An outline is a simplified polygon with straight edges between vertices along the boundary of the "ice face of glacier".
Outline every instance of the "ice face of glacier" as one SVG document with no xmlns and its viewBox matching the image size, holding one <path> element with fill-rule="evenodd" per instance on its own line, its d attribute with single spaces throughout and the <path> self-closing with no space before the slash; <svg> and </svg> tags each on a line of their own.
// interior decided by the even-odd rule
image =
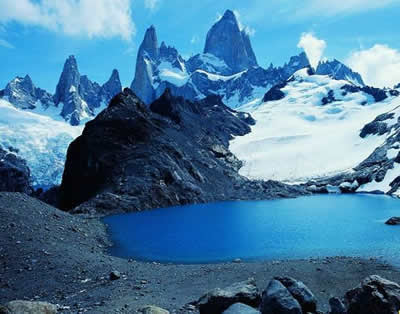
<svg viewBox="0 0 400 314">
<path fill-rule="evenodd" d="M 208 33 L 204 50 L 204 53 L 209 53 L 224 61 L 232 70 L 231 74 L 239 72 L 258 65 L 256 58 L 251 45 L 249 37 L 245 30 L 240 30 L 239 24 L 235 15 L 231 10 L 227 10 L 221 19 L 216 23 L 212 27 Z"/>
<path fill-rule="evenodd" d="M 25 160 L 31 171 L 32 183 L 34 187 L 49 187 L 55 184 L 60 184 L 64 166 L 67 149 L 69 145 L 83 130 L 83 126 L 71 126 L 61 118 L 58 114 L 53 116 L 44 114 L 38 110 L 24 110 L 16 107 L 4 99 L 0 99 L 0 131 L 1 135 L 0 142 L 0 146 L 5 147 L 12 147 L 16 149 L 16 154 L 21 158 Z"/>
</svg>

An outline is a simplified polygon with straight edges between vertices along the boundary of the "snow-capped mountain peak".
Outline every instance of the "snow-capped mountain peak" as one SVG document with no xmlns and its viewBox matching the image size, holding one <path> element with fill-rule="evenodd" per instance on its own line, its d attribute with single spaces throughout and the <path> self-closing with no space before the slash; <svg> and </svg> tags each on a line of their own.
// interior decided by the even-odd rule
<svg viewBox="0 0 400 314">
<path fill-rule="evenodd" d="M 251 45 L 249 37 L 245 31 L 240 29 L 237 19 L 233 11 L 227 10 L 221 19 L 214 24 L 208 33 L 204 49 L 204 53 L 209 53 L 224 61 L 232 70 L 231 74 L 239 72 L 254 66 L 258 66 L 257 60 Z"/>
<path fill-rule="evenodd" d="M 347 66 L 335 59 L 331 61 L 327 60 L 321 61 L 318 65 L 316 70 L 316 74 L 323 75 L 329 75 L 333 78 L 339 80 L 347 80 L 353 84 L 361 87 L 366 86 L 360 74 L 353 71 Z"/>
</svg>

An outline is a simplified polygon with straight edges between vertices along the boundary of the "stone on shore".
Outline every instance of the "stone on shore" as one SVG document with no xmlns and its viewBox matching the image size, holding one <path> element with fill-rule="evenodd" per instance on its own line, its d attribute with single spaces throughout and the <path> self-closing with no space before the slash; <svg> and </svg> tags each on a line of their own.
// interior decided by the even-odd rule
<svg viewBox="0 0 400 314">
<path fill-rule="evenodd" d="M 400 309 L 400 285 L 383 278 L 377 275 L 372 275 L 363 280 L 359 286 L 347 292 L 345 296 L 345 300 L 348 306 L 348 314 L 397 314 Z"/>
<path fill-rule="evenodd" d="M 242 303 L 254 307 L 258 307 L 261 300 L 260 295 L 255 283 L 255 279 L 249 279 L 249 280 L 242 282 L 235 283 L 232 285 L 223 289 L 217 288 L 208 292 L 198 300 L 196 304 L 201 314 L 219 314 L 228 309 L 232 305 L 236 303 Z"/>
<path fill-rule="evenodd" d="M 271 280 L 267 288 L 263 293 L 261 307 L 261 314 L 268 314 L 272 313 L 277 314 L 301 314 L 303 313 L 300 305 L 298 301 L 291 295 L 289 291 L 280 281 L 276 280 Z"/>
<path fill-rule="evenodd" d="M 10 314 L 53 314 L 57 313 L 57 306 L 46 302 L 35 302 L 25 301 L 15 300 L 17 301 L 12 301 L 6 304 L 5 306 L 8 310 Z"/>
</svg>

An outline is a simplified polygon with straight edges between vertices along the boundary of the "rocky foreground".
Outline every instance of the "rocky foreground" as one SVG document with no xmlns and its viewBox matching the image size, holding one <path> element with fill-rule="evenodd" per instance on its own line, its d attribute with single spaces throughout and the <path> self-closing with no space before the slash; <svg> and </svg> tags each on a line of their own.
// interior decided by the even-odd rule
<svg viewBox="0 0 400 314">
<path fill-rule="evenodd" d="M 371 301 L 379 306 L 379 311 L 365 311 L 365 307 L 360 307 L 364 312 L 353 310 L 348 313 L 393 313 L 389 308 L 400 304 L 400 289 L 396 284 L 383 281 L 375 277 L 365 280 L 369 275 L 376 274 L 395 282 L 400 282 L 400 273 L 392 267 L 373 259 L 367 260 L 341 257 L 292 261 L 276 261 L 249 263 L 235 263 L 195 265 L 173 265 L 141 262 L 116 258 L 108 255 L 107 250 L 110 244 L 107 237 L 106 228 L 98 219 L 86 219 L 63 212 L 25 195 L 17 193 L 0 193 L 0 303 L 11 308 L 29 306 L 52 306 L 34 303 L 7 303 L 16 300 L 48 302 L 56 306 L 59 313 L 135 313 L 147 305 L 155 305 L 172 313 L 220 313 L 234 303 L 240 302 L 252 307 L 248 308 L 243 305 L 236 305 L 226 313 L 258 313 L 261 304 L 280 304 L 278 296 L 285 296 L 283 304 L 294 304 L 296 309 L 284 312 L 271 311 L 262 313 L 301 313 L 297 304 L 303 305 L 289 288 L 290 278 L 296 278 L 296 285 L 302 282 L 313 295 L 317 310 L 324 313 L 329 311 L 329 299 L 335 296 L 344 301 L 361 304 L 373 294 Z M 251 303 L 240 297 L 242 289 L 249 291 L 255 301 Z M 169 313 L 158 310 L 147 308 L 144 313 Z M 364 286 L 345 294 L 359 285 L 362 280 Z M 270 281 L 278 275 L 277 281 Z M 267 303 L 265 295 L 270 295 Z M 333 302 L 340 304 L 336 298 Z"/>
</svg>

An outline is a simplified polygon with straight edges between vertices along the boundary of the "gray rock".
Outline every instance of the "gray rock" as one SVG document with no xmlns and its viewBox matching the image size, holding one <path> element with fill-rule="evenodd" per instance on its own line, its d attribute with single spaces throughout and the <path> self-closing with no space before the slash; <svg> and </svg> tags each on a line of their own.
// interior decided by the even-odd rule
<svg viewBox="0 0 400 314">
<path fill-rule="evenodd" d="M 38 302 L 22 301 L 16 300 L 18 301 L 12 301 L 6 304 L 5 307 L 9 310 L 10 314 L 53 314 L 57 313 L 57 306 L 46 302 Z"/>
<path fill-rule="evenodd" d="M 262 297 L 262 301 L 260 309 L 262 314 L 268 314 L 272 313 L 277 314 L 301 314 L 303 313 L 300 305 L 298 301 L 293 297 L 289 291 L 280 281 L 276 280 L 271 280 L 267 288 L 263 293 Z"/>
<path fill-rule="evenodd" d="M 219 314 L 228 309 L 232 305 L 236 303 L 242 303 L 253 307 L 257 307 L 260 303 L 260 296 L 254 280 L 255 279 L 250 279 L 247 281 L 236 283 L 230 286 L 223 289 L 218 288 L 210 291 L 199 299 L 196 304 L 201 314 Z"/>
<path fill-rule="evenodd" d="M 302 282 L 289 277 L 275 277 L 275 279 L 281 282 L 289 291 L 292 296 L 298 301 L 302 308 L 303 312 L 307 313 L 308 312 L 315 312 L 317 308 L 317 301 L 314 295 L 308 287 Z"/>
<path fill-rule="evenodd" d="M 336 297 L 332 297 L 334 298 L 330 298 L 329 302 L 330 306 L 330 310 L 329 314 L 347 314 L 347 310 L 345 306 L 342 301 L 338 298 Z"/>
<path fill-rule="evenodd" d="M 120 272 L 117 271 L 115 270 L 111 272 L 109 276 L 110 280 L 115 281 L 113 280 L 117 280 L 121 278 L 121 276 Z"/>
<path fill-rule="evenodd" d="M 249 306 L 242 303 L 235 303 L 222 313 L 225 314 L 259 314 L 261 313 L 257 310 Z"/>
<path fill-rule="evenodd" d="M 150 305 L 147 305 L 138 310 L 139 313 L 148 314 L 169 314 L 170 312 L 164 309 L 154 306 Z"/>
<path fill-rule="evenodd" d="M 400 217 L 393 217 L 391 218 L 385 222 L 385 224 L 390 225 L 400 225 Z"/>
<path fill-rule="evenodd" d="M 392 282 L 377 275 L 373 275 L 363 280 L 359 286 L 347 292 L 345 296 L 345 301 L 348 308 L 348 314 L 397 314 L 400 309 L 400 286 L 396 283 Z"/>
</svg>

